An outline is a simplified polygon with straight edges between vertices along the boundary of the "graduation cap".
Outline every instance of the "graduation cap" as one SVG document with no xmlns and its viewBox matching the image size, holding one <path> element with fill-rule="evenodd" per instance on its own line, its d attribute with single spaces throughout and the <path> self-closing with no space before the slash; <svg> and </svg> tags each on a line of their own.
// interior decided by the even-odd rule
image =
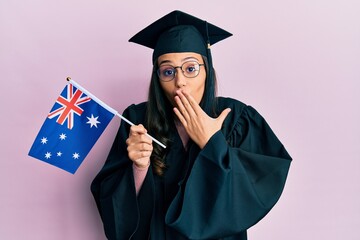
<svg viewBox="0 0 360 240">
<path fill-rule="evenodd" d="M 212 68 L 212 62 L 210 50 L 210 46 L 228 37 L 232 36 L 232 34 L 208 22 L 183 12 L 177 10 L 168 14 L 151 24 L 131 38 L 129 41 L 154 49 L 153 56 L 153 64 L 160 55 L 168 53 L 185 52 L 195 52 L 207 57 L 211 68 Z"/>
</svg>

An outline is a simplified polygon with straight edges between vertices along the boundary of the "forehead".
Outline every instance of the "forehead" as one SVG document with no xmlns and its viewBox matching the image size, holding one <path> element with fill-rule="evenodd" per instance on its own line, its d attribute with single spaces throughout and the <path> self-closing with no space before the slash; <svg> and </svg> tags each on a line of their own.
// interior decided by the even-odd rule
<svg viewBox="0 0 360 240">
<path fill-rule="evenodd" d="M 190 60 L 197 60 L 198 62 L 202 62 L 202 57 L 200 54 L 191 52 L 184 52 L 182 53 L 170 53 L 164 54 L 159 56 L 157 61 L 159 65 L 165 62 L 168 63 L 180 64 L 181 63 Z"/>
</svg>

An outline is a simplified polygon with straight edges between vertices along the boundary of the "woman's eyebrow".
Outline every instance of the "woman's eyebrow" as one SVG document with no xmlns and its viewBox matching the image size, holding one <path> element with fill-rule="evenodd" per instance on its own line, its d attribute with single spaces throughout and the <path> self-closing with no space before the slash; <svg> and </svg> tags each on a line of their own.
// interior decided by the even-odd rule
<svg viewBox="0 0 360 240">
<path fill-rule="evenodd" d="M 171 63 L 171 61 L 169 60 L 164 60 L 162 61 L 158 64 L 159 66 L 163 64 L 164 63 Z"/>
<path fill-rule="evenodd" d="M 191 57 L 187 57 L 183 59 L 182 58 L 182 62 L 189 60 L 194 60 L 199 61 L 196 57 L 190 56 Z"/>
<path fill-rule="evenodd" d="M 186 57 L 181 60 L 181 62 L 184 62 L 190 60 L 196 60 L 198 63 L 199 61 L 196 57 L 190 56 L 188 57 Z M 172 63 L 172 61 L 168 60 L 164 60 L 162 61 L 158 64 L 159 66 L 165 63 Z"/>
</svg>

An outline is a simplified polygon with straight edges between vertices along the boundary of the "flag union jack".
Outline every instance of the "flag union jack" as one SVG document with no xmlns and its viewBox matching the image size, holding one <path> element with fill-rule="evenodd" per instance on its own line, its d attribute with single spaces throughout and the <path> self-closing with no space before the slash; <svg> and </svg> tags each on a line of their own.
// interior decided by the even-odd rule
<svg viewBox="0 0 360 240">
<path fill-rule="evenodd" d="M 68 83 L 57 98 L 55 103 L 49 112 L 29 152 L 29 156 L 31 156 L 42 161 L 58 167 L 74 174 L 92 148 L 111 120 L 114 116 L 114 113 L 105 108 L 95 96 L 93 96 L 84 89 L 75 85 Z"/>
<path fill-rule="evenodd" d="M 56 101 L 60 106 L 49 113 L 48 116 L 49 119 L 57 118 L 56 122 L 62 125 L 67 121 L 67 128 L 71 130 L 74 126 L 74 114 L 81 116 L 84 110 L 79 106 L 82 104 L 91 101 L 91 98 L 85 95 L 81 90 L 74 88 L 72 84 L 68 84 L 66 87 L 65 96 L 60 95 Z"/>
</svg>

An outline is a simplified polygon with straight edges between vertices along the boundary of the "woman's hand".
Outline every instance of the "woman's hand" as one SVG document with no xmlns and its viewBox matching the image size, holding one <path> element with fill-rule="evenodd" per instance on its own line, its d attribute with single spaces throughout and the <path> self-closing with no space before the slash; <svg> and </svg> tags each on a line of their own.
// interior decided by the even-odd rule
<svg viewBox="0 0 360 240">
<path fill-rule="evenodd" d="M 130 131 L 128 139 L 126 140 L 128 155 L 129 157 L 137 167 L 141 168 L 145 168 L 149 166 L 150 162 L 150 157 L 152 153 L 153 150 L 152 141 L 148 136 L 146 136 L 147 131 L 144 127 L 144 126 L 140 124 L 138 125 L 134 125 L 130 127 Z"/>
<path fill-rule="evenodd" d="M 222 111 L 218 118 L 211 118 L 203 111 L 199 105 L 191 95 L 184 91 L 178 90 L 177 92 L 177 96 L 175 96 L 175 101 L 177 105 L 174 109 L 175 113 L 185 128 L 191 139 L 202 149 L 213 135 L 219 130 L 220 130 L 224 121 L 231 109 L 229 108 Z"/>
</svg>

